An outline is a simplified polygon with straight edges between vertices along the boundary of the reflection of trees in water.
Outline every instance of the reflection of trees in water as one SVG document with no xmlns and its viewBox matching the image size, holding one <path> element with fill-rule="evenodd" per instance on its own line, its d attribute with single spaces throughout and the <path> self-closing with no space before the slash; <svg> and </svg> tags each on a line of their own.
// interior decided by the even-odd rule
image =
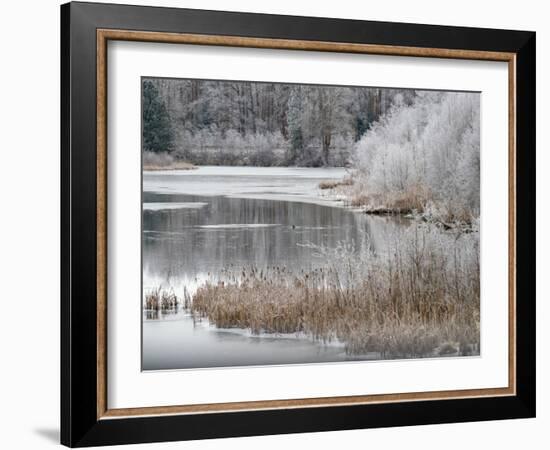
<svg viewBox="0 0 550 450">
<path fill-rule="evenodd" d="M 321 263 L 313 257 L 311 249 L 300 246 L 308 242 L 333 248 L 341 241 L 359 241 L 361 232 L 367 225 L 368 217 L 345 209 L 313 204 L 272 200 L 193 196 L 171 196 L 170 201 L 203 202 L 209 203 L 204 208 L 161 211 L 144 211 L 142 228 L 148 232 L 144 236 L 144 271 L 162 277 L 182 275 L 192 276 L 199 273 L 215 272 L 231 265 L 252 265 L 259 267 L 281 264 L 293 269 L 312 269 Z M 223 224 L 273 225 L 259 228 L 249 227 L 222 227 Z M 218 228 L 200 228 L 214 224 Z"/>
</svg>

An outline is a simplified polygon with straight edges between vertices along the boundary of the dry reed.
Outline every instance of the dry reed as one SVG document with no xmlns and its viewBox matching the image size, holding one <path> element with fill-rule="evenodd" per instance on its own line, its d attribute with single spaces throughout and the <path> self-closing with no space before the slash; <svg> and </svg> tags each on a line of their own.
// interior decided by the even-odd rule
<svg viewBox="0 0 550 450">
<path fill-rule="evenodd" d="M 341 186 L 349 186 L 353 185 L 353 180 L 350 176 L 346 176 L 341 180 L 329 180 L 320 182 L 318 186 L 321 190 L 334 189 Z"/>
<path fill-rule="evenodd" d="M 360 209 L 369 214 L 381 214 L 388 215 L 399 214 L 408 215 L 412 214 L 425 221 L 440 225 L 447 229 L 455 228 L 464 230 L 470 228 L 476 221 L 479 216 L 479 211 L 472 211 L 470 207 L 457 199 L 446 199 L 436 198 L 435 194 L 423 185 L 417 184 L 401 190 L 386 190 L 382 192 L 373 191 L 365 178 L 353 173 L 340 181 L 323 182 L 318 186 L 322 189 L 330 191 L 330 195 L 342 200 L 345 205 Z"/>
<path fill-rule="evenodd" d="M 332 250 L 316 247 L 317 255 L 327 261 L 323 267 L 306 272 L 293 273 L 282 267 L 272 267 L 265 269 L 250 267 L 239 270 L 228 270 L 201 286 L 194 295 L 190 306 L 193 313 L 207 318 L 218 327 L 226 328 L 233 327 L 249 329 L 254 333 L 304 333 L 319 341 L 329 341 L 336 339 L 344 343 L 349 354 L 379 353 L 384 358 L 410 357 L 457 354 L 466 355 L 479 354 L 479 266 L 477 233 L 470 235 L 449 235 L 443 238 L 437 234 L 422 231 L 422 225 L 413 225 L 405 234 L 393 237 L 384 253 L 375 253 L 367 239 L 358 247 L 342 244 Z"/>
<path fill-rule="evenodd" d="M 190 163 L 183 161 L 175 161 L 167 165 L 143 164 L 143 171 L 153 171 L 174 170 L 193 170 L 198 168 L 198 167 Z"/>
<path fill-rule="evenodd" d="M 154 311 L 175 309 L 179 306 L 179 301 L 173 290 L 168 290 L 160 288 L 156 288 L 145 294 L 145 309 Z"/>
</svg>

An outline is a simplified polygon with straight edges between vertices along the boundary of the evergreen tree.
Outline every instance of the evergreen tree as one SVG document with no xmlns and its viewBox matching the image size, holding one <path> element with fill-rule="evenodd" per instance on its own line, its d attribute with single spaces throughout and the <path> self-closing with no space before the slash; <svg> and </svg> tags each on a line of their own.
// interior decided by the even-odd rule
<svg viewBox="0 0 550 450">
<path fill-rule="evenodd" d="M 354 130 L 355 132 L 354 141 L 359 141 L 360 139 L 365 133 L 368 129 L 368 120 L 366 116 L 366 114 L 362 115 L 358 115 L 355 117 Z"/>
<path fill-rule="evenodd" d="M 173 148 L 174 134 L 172 128 L 171 121 L 166 106 L 153 82 L 148 80 L 143 82 L 142 91 L 142 98 L 143 104 L 142 108 L 143 132 L 143 150 L 156 153 L 163 152 L 171 152 Z"/>
</svg>

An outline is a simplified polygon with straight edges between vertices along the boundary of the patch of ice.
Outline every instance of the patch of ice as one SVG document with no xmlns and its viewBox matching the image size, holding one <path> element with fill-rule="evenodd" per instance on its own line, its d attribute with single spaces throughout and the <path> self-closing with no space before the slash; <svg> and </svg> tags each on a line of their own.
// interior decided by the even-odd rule
<svg viewBox="0 0 550 450">
<path fill-rule="evenodd" d="M 143 203 L 143 210 L 154 211 L 168 210 L 179 209 L 199 209 L 209 204 L 205 202 L 155 202 L 153 203 Z"/>
<path fill-rule="evenodd" d="M 204 229 L 230 229 L 251 228 L 263 228 L 280 226 L 280 224 L 214 224 L 212 225 L 204 225 L 197 227 Z"/>
<path fill-rule="evenodd" d="M 345 348 L 345 343 L 335 338 L 325 341 L 316 341 L 309 335 L 303 332 L 285 333 L 275 333 L 261 332 L 258 334 L 254 333 L 248 328 L 241 328 L 233 327 L 229 328 L 223 327 L 218 327 L 210 322 L 207 317 L 196 317 L 195 325 L 216 333 L 226 333 L 233 334 L 253 339 L 264 340 L 303 340 L 311 342 L 315 342 L 325 347 Z"/>
<path fill-rule="evenodd" d="M 347 170 L 343 168 L 335 168 L 247 167 L 201 166 L 196 170 L 143 173 L 143 191 L 148 192 L 208 196 L 222 196 L 234 198 L 244 198 L 264 200 L 273 200 L 308 203 L 330 206 L 341 206 L 341 202 L 320 196 L 318 186 L 321 181 L 340 180 L 347 174 Z"/>
</svg>

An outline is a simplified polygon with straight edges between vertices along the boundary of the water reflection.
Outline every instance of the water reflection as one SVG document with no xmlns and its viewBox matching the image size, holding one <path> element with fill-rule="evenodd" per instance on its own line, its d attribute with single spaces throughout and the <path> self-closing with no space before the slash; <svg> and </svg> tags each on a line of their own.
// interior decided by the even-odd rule
<svg viewBox="0 0 550 450">
<path fill-rule="evenodd" d="M 143 210 L 143 268 L 145 288 L 153 288 L 161 284 L 173 287 L 180 294 L 184 287 L 190 292 L 205 278 L 219 273 L 222 269 L 255 266 L 259 268 L 281 266 L 293 271 L 308 271 L 323 265 L 324 261 L 317 256 L 317 251 L 310 244 L 333 248 L 342 242 L 359 243 L 367 234 L 375 247 L 381 247 L 377 236 L 381 228 L 400 226 L 398 222 L 369 216 L 345 209 L 316 204 L 260 199 L 248 199 L 191 195 L 173 195 L 144 193 L 144 203 L 180 203 L 192 206 L 175 209 Z M 194 204 L 203 204 L 199 209 Z"/>
<path fill-rule="evenodd" d="M 182 312 L 182 308 L 179 306 L 173 309 L 166 309 L 154 310 L 150 309 L 144 310 L 144 320 L 164 320 L 168 319 L 175 318 Z"/>
</svg>

